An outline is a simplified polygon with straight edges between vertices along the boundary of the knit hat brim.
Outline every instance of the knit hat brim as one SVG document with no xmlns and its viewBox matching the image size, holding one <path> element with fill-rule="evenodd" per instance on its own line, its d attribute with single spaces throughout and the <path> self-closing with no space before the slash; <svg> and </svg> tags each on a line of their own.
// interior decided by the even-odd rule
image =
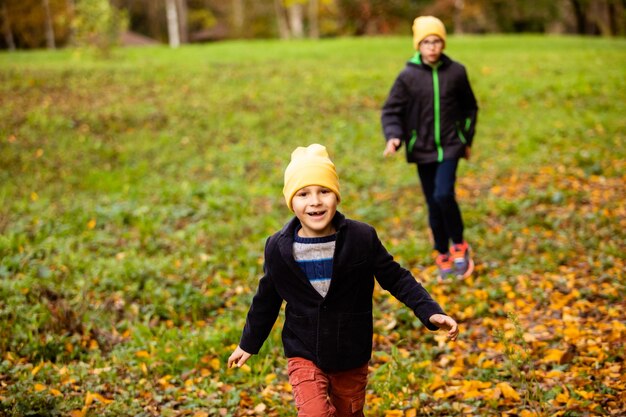
<svg viewBox="0 0 626 417">
<path fill-rule="evenodd" d="M 307 147 L 298 147 L 292 152 L 291 161 L 287 167 L 284 174 L 284 181 L 283 194 L 287 205 L 293 212 L 292 201 L 295 194 L 301 189 L 308 186 L 315 185 L 328 188 L 336 194 L 338 201 L 340 201 L 340 194 L 339 181 L 335 166 L 330 159 L 324 145 L 313 144 Z"/>
<path fill-rule="evenodd" d="M 427 37 L 431 35 L 435 35 L 442 39 L 445 48 L 446 37 L 447 33 L 443 22 L 439 19 L 433 16 L 420 16 L 415 19 L 412 26 L 413 34 L 413 41 L 415 50 L 419 50 L 419 44 Z"/>
</svg>

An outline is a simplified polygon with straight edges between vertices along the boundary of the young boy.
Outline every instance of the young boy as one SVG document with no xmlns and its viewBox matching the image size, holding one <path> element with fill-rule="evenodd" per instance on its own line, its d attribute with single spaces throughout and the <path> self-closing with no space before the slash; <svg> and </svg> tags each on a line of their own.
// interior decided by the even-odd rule
<svg viewBox="0 0 626 417">
<path fill-rule="evenodd" d="M 384 156 L 394 154 L 401 145 L 405 144 L 407 162 L 416 163 L 419 176 L 428 209 L 429 223 L 433 236 L 435 249 L 439 254 L 435 260 L 440 272 L 440 281 L 453 274 L 460 278 L 469 277 L 474 267 L 469 247 L 463 236 L 464 227 L 460 210 L 455 195 L 456 172 L 460 157 L 469 159 L 477 118 L 478 106 L 464 67 L 443 54 L 446 43 L 446 31 L 442 22 L 433 16 L 420 16 L 413 21 L 413 41 L 416 53 L 396 79 L 382 110 L 381 120 L 386 143 Z"/>
<path fill-rule="evenodd" d="M 283 192 L 287 206 L 294 212 L 295 217 L 266 241 L 264 273 L 252 302 L 239 344 L 228 360 L 228 367 L 241 366 L 254 354 L 258 353 L 276 321 L 282 302 L 286 302 L 285 319 L 282 335 L 284 351 L 288 359 L 288 374 L 299 416 L 363 416 L 368 366 L 372 351 L 373 322 L 372 315 L 372 296 L 376 277 L 380 285 L 409 307 L 429 330 L 445 329 L 449 339 L 456 340 L 459 331 L 457 323 L 443 312 L 441 308 L 407 270 L 402 268 L 385 249 L 371 226 L 347 218 L 337 211 L 340 195 L 338 175 L 324 145 L 314 144 L 296 148 L 285 171 Z"/>
</svg>

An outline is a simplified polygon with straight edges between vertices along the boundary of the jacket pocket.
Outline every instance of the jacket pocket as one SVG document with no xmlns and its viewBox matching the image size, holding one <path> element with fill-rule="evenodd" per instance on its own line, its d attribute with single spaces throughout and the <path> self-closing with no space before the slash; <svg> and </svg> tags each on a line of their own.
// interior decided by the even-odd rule
<svg viewBox="0 0 626 417">
<path fill-rule="evenodd" d="M 367 312 L 343 314 L 339 317 L 339 327 L 337 335 L 338 339 L 337 344 L 339 348 L 339 352 L 350 352 L 351 357 L 358 357 L 371 354 L 373 329 L 372 316 L 372 311 L 365 311 Z"/>
<path fill-rule="evenodd" d="M 467 141 L 464 135 L 462 130 L 457 126 L 456 130 L 457 132 L 457 136 L 462 143 L 465 144 L 467 143 Z"/>
<path fill-rule="evenodd" d="M 291 338 L 291 343 L 295 343 L 296 345 L 300 345 L 300 348 L 304 347 L 308 352 L 315 352 L 316 340 L 316 334 L 315 330 L 317 326 L 316 321 L 310 316 L 302 316 L 287 312 L 285 322 L 285 328 L 283 331 L 283 337 Z"/>
<path fill-rule="evenodd" d="M 414 128 L 412 131 L 411 137 L 408 142 L 407 147 L 409 153 L 412 153 L 416 143 L 418 139 L 417 132 Z"/>
<path fill-rule="evenodd" d="M 467 118 L 463 121 L 459 121 L 455 122 L 457 135 L 459 139 L 463 144 L 467 144 L 467 140 L 465 136 L 465 135 L 469 130 L 471 126 L 471 118 Z M 464 124 L 463 126 L 461 125 Z"/>
<path fill-rule="evenodd" d="M 306 403 L 319 396 L 323 389 L 320 382 L 316 381 L 316 370 L 310 367 L 300 367 L 289 371 L 289 381 L 293 388 L 293 394 L 296 405 L 299 408 L 306 404 Z"/>
</svg>

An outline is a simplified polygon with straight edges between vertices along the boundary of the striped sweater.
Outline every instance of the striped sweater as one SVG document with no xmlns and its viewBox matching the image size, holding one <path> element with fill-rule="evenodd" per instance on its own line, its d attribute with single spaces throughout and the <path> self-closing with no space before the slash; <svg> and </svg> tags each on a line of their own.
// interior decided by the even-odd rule
<svg viewBox="0 0 626 417">
<path fill-rule="evenodd" d="M 325 297 L 329 290 L 332 274 L 333 260 L 336 238 L 335 234 L 323 237 L 299 237 L 296 230 L 294 238 L 293 249 L 294 258 L 307 277 L 311 284 L 322 297 Z"/>
</svg>

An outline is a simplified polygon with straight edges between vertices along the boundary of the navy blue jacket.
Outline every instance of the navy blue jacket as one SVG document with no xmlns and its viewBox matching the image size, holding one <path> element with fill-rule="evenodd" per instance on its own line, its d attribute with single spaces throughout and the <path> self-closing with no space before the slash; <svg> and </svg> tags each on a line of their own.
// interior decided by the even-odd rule
<svg viewBox="0 0 626 417">
<path fill-rule="evenodd" d="M 438 65 L 434 68 L 422 62 L 419 53 L 407 63 L 403 71 L 398 75 L 382 108 L 381 121 L 385 139 L 400 138 L 405 146 L 407 162 L 427 163 L 464 157 L 466 146 L 471 146 L 475 132 L 478 108 L 476 100 L 463 65 L 442 54 Z"/>
<path fill-rule="evenodd" d="M 245 351 L 252 354 L 258 353 L 276 321 L 283 301 L 286 302 L 285 321 L 281 334 L 286 357 L 302 357 L 312 361 L 322 370 L 333 371 L 352 369 L 365 364 L 371 358 L 373 329 L 372 305 L 375 277 L 381 286 L 410 308 L 429 330 L 438 330 L 428 319 L 435 313 L 444 314 L 441 308 L 407 270 L 402 268 L 383 247 L 374 229 L 367 224 L 347 219 L 338 211 L 333 220 L 337 232 L 331 284 L 327 296 L 323 297 L 315 290 L 293 257 L 293 244 L 296 228 L 300 223 L 295 217 L 280 231 L 271 236 L 266 242 L 264 275 L 260 280 L 257 292 L 253 299 L 239 345 Z"/>
</svg>

